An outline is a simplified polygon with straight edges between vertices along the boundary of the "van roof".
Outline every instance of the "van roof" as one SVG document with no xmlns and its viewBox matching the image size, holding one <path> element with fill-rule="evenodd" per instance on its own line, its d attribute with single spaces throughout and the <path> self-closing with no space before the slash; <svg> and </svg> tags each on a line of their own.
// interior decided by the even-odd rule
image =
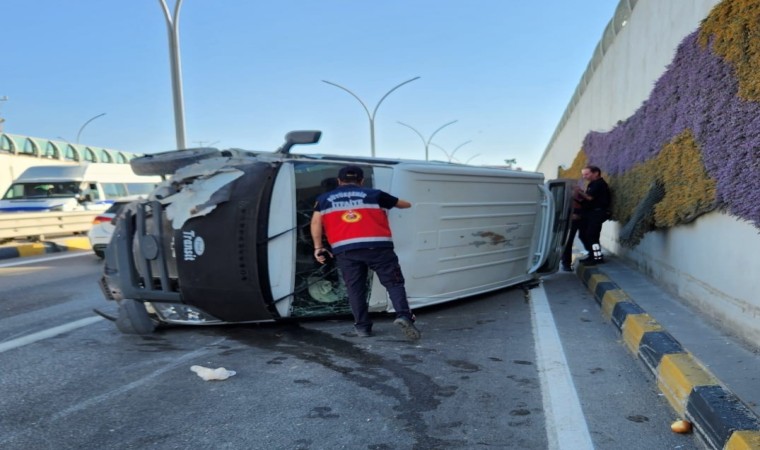
<svg viewBox="0 0 760 450">
<path fill-rule="evenodd" d="M 15 181 L 39 181 L 76 180 L 82 180 L 87 166 L 85 165 L 50 165 L 48 166 L 33 166 L 26 169 Z"/>
<path fill-rule="evenodd" d="M 150 180 L 158 177 L 142 177 L 134 174 L 130 165 L 126 164 L 100 163 L 87 163 L 83 164 L 61 165 L 51 165 L 33 166 L 26 169 L 14 182 L 68 181 L 103 181 L 126 182 L 136 182 L 144 180 Z"/>
</svg>

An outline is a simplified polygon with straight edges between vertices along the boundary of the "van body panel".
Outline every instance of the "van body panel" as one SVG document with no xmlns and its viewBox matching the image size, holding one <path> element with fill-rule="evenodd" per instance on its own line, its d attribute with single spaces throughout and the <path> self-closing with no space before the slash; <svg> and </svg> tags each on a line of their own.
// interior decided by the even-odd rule
<svg viewBox="0 0 760 450">
<path fill-rule="evenodd" d="M 485 292 L 518 283 L 533 278 L 527 273 L 536 244 L 534 236 L 539 217 L 538 206 L 543 198 L 538 187 L 544 182 L 541 175 L 493 169 L 453 165 L 445 167 L 401 164 L 394 168 L 392 194 L 413 201 L 413 207 L 406 210 L 389 210 L 389 217 L 392 226 L 395 246 L 405 274 L 407 292 L 411 306 L 421 306 Z"/>
</svg>

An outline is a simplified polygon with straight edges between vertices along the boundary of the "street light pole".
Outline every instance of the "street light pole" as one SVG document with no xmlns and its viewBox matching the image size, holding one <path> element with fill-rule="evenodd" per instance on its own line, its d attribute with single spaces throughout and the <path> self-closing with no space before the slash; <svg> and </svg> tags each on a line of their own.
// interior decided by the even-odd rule
<svg viewBox="0 0 760 450">
<path fill-rule="evenodd" d="M 409 128 L 419 136 L 422 141 L 424 145 L 425 151 L 425 160 L 428 161 L 429 159 L 429 147 L 434 136 L 440 131 L 444 128 L 448 126 L 457 122 L 459 120 L 454 120 L 443 125 L 434 131 L 426 141 L 423 135 L 417 130 L 411 126 L 405 123 L 398 121 L 399 124 Z"/>
<path fill-rule="evenodd" d="M 3 124 L 5 121 L 5 119 L 1 117 L 0 118 L 0 132 L 4 131 L 3 130 Z M 8 101 L 8 97 L 6 96 L 2 96 L 4 97 L 0 97 L 0 102 L 3 102 Z"/>
<path fill-rule="evenodd" d="M 443 151 L 446 155 L 448 159 L 448 162 L 451 162 L 454 158 L 455 153 L 462 147 L 467 144 L 473 141 L 469 140 L 462 143 L 456 147 L 455 148 L 451 153 L 448 153 L 444 148 L 439 145 L 432 143 L 430 144 L 438 148 Z"/>
<path fill-rule="evenodd" d="M 80 137 L 84 129 L 88 124 L 96 119 L 105 115 L 107 114 L 105 113 L 101 113 L 91 118 L 84 123 L 80 128 L 77 134 L 76 141 L 77 144 L 81 143 L 80 142 Z"/>
<path fill-rule="evenodd" d="M 381 103 L 394 91 L 402 86 L 420 78 L 419 76 L 405 81 L 397 85 L 384 94 L 375 107 L 371 114 L 369 109 L 363 101 L 354 93 L 350 90 L 336 83 L 325 80 L 321 80 L 325 83 L 332 85 L 345 91 L 357 99 L 364 109 L 368 117 L 370 126 L 371 156 L 375 157 L 376 154 L 375 149 L 375 131 L 374 122 L 376 113 Z"/>
<path fill-rule="evenodd" d="M 181 5 L 183 0 L 177 0 L 175 7 L 173 17 L 171 14 L 165 0 L 159 0 L 163 10 L 166 22 L 168 33 L 172 82 L 176 140 L 178 149 L 186 149 L 185 142 L 184 107 L 183 102 L 181 71 L 179 41 L 179 17 Z"/>
</svg>

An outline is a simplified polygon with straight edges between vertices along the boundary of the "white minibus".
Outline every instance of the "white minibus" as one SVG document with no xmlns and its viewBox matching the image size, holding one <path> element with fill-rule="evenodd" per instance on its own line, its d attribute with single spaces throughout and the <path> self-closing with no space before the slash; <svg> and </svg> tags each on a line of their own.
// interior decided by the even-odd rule
<svg viewBox="0 0 760 450">
<path fill-rule="evenodd" d="M 75 165 L 49 165 L 29 167 L 15 180 L 0 200 L 0 213 L 19 212 L 45 212 L 91 210 L 106 210 L 115 199 L 133 195 L 148 195 L 162 179 L 157 176 L 137 176 L 128 164 L 87 163 Z"/>
</svg>

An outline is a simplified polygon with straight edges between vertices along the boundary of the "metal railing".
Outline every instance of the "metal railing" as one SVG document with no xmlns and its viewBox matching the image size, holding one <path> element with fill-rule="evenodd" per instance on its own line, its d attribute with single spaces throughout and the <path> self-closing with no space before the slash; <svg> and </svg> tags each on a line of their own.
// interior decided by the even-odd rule
<svg viewBox="0 0 760 450">
<path fill-rule="evenodd" d="M 0 241 L 21 238 L 43 239 L 47 236 L 68 235 L 88 231 L 92 226 L 93 220 L 101 211 L 77 211 L 72 212 L 28 213 L 10 213 L 0 214 Z"/>
</svg>

